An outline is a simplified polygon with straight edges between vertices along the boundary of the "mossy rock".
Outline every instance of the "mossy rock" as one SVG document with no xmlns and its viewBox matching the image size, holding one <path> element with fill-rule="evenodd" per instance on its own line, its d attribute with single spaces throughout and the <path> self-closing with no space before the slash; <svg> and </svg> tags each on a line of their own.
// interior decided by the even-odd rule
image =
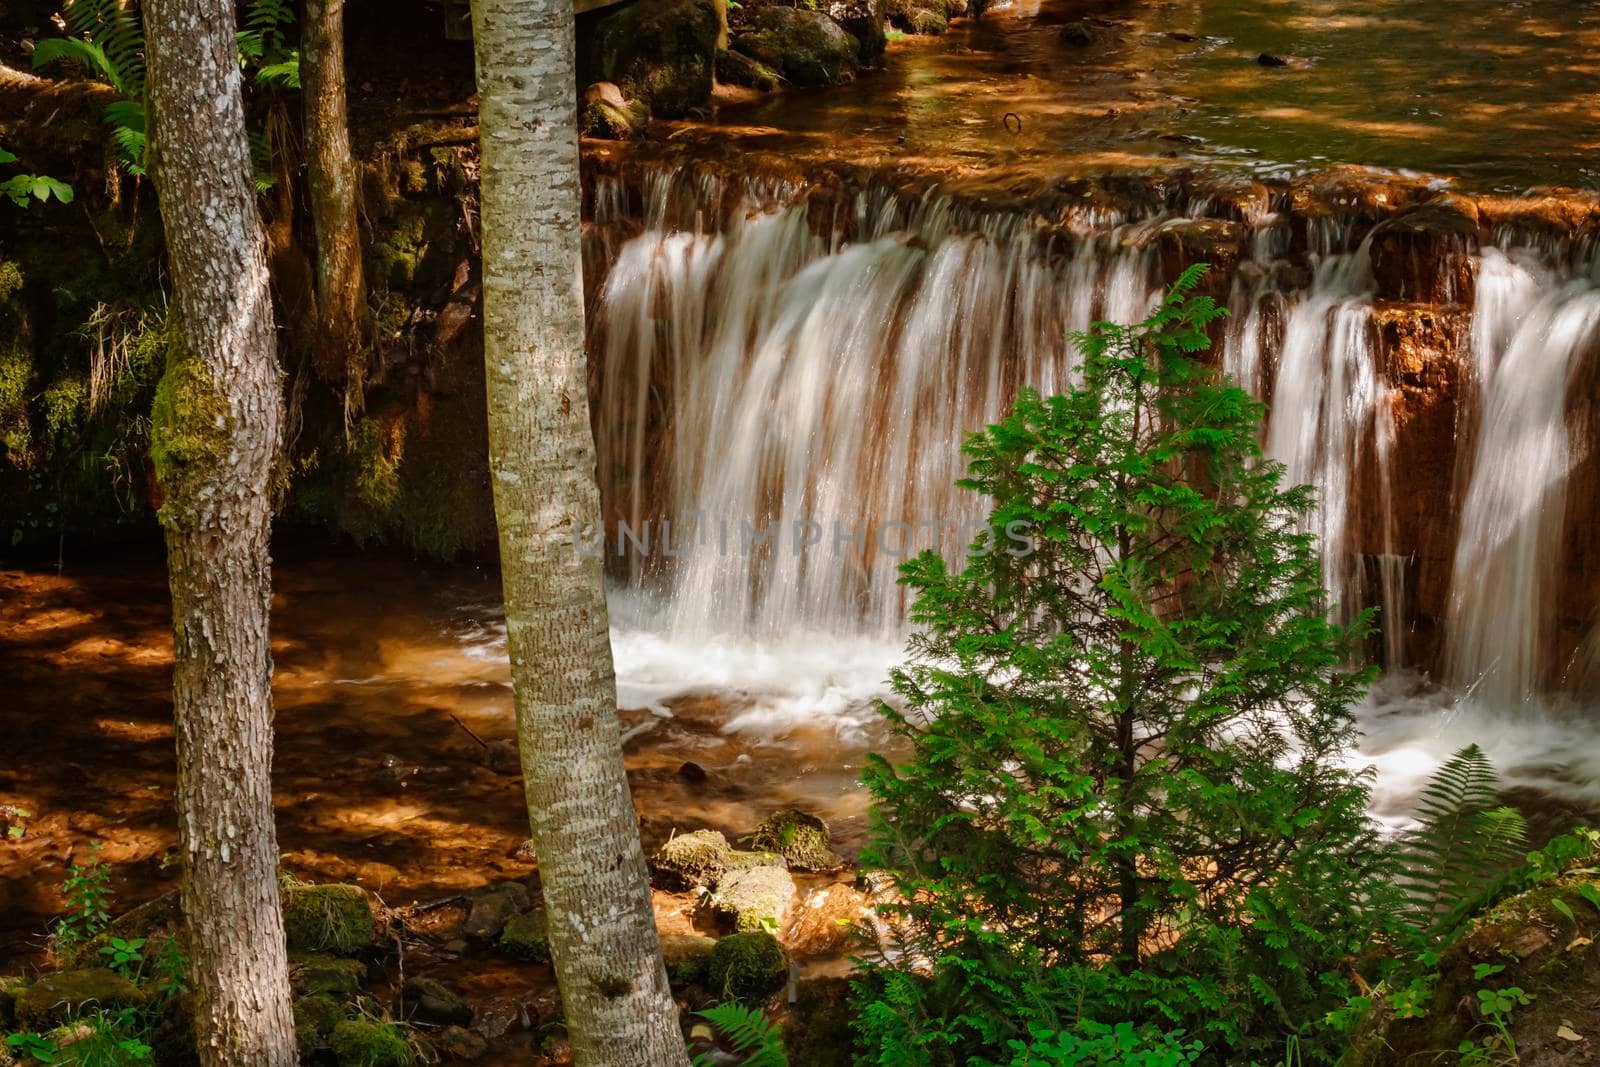
<svg viewBox="0 0 1600 1067">
<path fill-rule="evenodd" d="M 802 871 L 819 871 L 839 867 L 843 861 L 831 848 L 831 835 L 825 822 L 816 816 L 794 809 L 783 809 L 774 813 L 762 822 L 751 835 L 748 842 L 754 849 L 781 854 L 790 869 Z"/>
<path fill-rule="evenodd" d="M 734 850 L 721 832 L 707 829 L 675 836 L 661 846 L 651 858 L 651 866 L 662 886 L 669 889 L 693 889 L 711 887 L 728 871 L 753 867 L 783 865 L 783 858 L 774 853 Z"/>
<path fill-rule="evenodd" d="M 718 940 L 707 963 L 707 982 L 714 995 L 745 1000 L 757 1000 L 765 998 L 784 986 L 788 977 L 788 958 L 781 944 L 769 932 L 757 931 L 732 935 Z"/>
<path fill-rule="evenodd" d="M 464 997 L 443 982 L 432 978 L 416 976 L 407 979 L 402 988 L 402 1001 L 413 1013 L 416 1018 L 424 1022 L 440 1025 L 467 1026 L 473 1021 L 474 1009 Z"/>
<path fill-rule="evenodd" d="M 481 1058 L 488 1052 L 488 1043 L 481 1035 L 460 1026 L 449 1026 L 439 1033 L 433 1043 L 445 1062 L 472 1062 Z"/>
<path fill-rule="evenodd" d="M 322 954 L 312 954 L 292 959 L 294 984 L 307 996 L 326 994 L 342 1003 L 354 999 L 360 992 L 362 983 L 367 975 L 367 967 L 361 961 Z"/>
<path fill-rule="evenodd" d="M 402 1029 L 394 1024 L 368 1019 L 355 1019 L 338 1022 L 331 1033 L 330 1045 L 340 1067 L 411 1067 L 418 1062 L 418 1058 Z"/>
<path fill-rule="evenodd" d="M 721 82 L 766 92 L 774 91 L 780 87 L 782 80 L 778 72 L 755 58 L 729 48 L 718 51 L 716 62 L 717 77 Z"/>
<path fill-rule="evenodd" d="M 345 1017 L 344 1008 L 334 996 L 324 993 L 318 993 L 297 998 L 293 1005 L 293 1017 L 299 1048 L 304 1058 L 328 1047 L 334 1029 Z"/>
<path fill-rule="evenodd" d="M 183 918 L 178 891 L 174 890 L 163 894 L 118 916 L 97 935 L 78 947 L 76 957 L 85 961 L 102 959 L 99 949 L 110 945 L 112 938 L 127 940 L 141 938 L 148 939 L 162 931 L 174 931 L 183 925 Z M 154 945 L 144 951 L 148 958 Z"/>
<path fill-rule="evenodd" d="M 783 1032 L 789 1067 L 850 1067 L 854 1062 L 855 1033 L 852 1026 L 856 1016 L 850 979 L 841 977 L 823 977 L 796 982 L 795 1002 L 790 1006 Z"/>
<path fill-rule="evenodd" d="M 143 1006 L 148 998 L 133 982 L 106 968 L 85 968 L 44 975 L 16 995 L 14 1005 L 16 1024 L 27 1031 L 43 1032 L 82 1010 L 91 1008 L 111 1010 Z"/>
<path fill-rule="evenodd" d="M 499 939 L 500 950 L 510 958 L 525 962 L 538 963 L 550 962 L 547 915 L 542 909 L 513 916 L 504 926 Z"/>
<path fill-rule="evenodd" d="M 588 36 L 586 79 L 615 83 L 627 99 L 644 102 L 652 114 L 665 118 L 684 117 L 709 107 L 720 22 L 713 0 L 640 0 L 602 15 Z"/>
<path fill-rule="evenodd" d="M 295 884 L 284 887 L 282 897 L 285 932 L 289 948 L 303 952 L 355 953 L 370 946 L 374 938 L 374 921 L 367 893 L 358 886 L 346 884 L 305 885 Z"/>
<path fill-rule="evenodd" d="M 761 930 L 777 931 L 781 928 L 796 888 L 793 879 L 786 869 L 773 865 L 728 871 L 717 883 L 709 902 L 716 912 L 730 919 L 736 932 L 742 933 Z"/>
<path fill-rule="evenodd" d="M 860 46 L 856 40 L 824 12 L 799 8 L 773 6 L 760 8 L 752 21 L 753 29 L 735 38 L 731 47 L 779 72 L 791 83 L 798 86 L 823 86 L 849 81 L 860 67 Z"/>
<path fill-rule="evenodd" d="M 662 952 L 670 984 L 675 989 L 702 983 L 706 980 L 710 958 L 717 943 L 717 939 L 693 934 L 663 934 L 660 938 Z"/>
<path fill-rule="evenodd" d="M 28 981 L 20 976 L 0 976 L 0 1032 L 6 1032 L 15 1026 L 15 1003 L 17 998 L 27 987 Z"/>
<path fill-rule="evenodd" d="M 526 886 L 519 882 L 506 882 L 476 890 L 470 896 L 469 914 L 462 927 L 462 933 L 470 939 L 482 942 L 492 942 L 498 937 L 512 918 L 530 908 L 532 901 Z"/>
</svg>

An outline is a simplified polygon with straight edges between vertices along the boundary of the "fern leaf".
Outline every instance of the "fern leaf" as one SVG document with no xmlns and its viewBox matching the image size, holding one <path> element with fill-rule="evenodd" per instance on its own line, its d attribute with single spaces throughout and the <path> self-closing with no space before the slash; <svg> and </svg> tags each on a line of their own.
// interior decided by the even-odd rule
<svg viewBox="0 0 1600 1067">
<path fill-rule="evenodd" d="M 697 1013 L 725 1036 L 736 1052 L 749 1054 L 743 1062 L 743 1067 L 789 1067 L 780 1028 L 765 1017 L 761 1011 L 749 1008 L 737 1002 L 729 1002 Z M 696 1057 L 696 1065 L 710 1062 L 709 1057 Z"/>
<path fill-rule="evenodd" d="M 92 41 L 75 37 L 41 39 L 35 46 L 32 62 L 35 69 L 58 64 L 78 65 L 93 76 L 109 81 L 109 63 L 102 49 Z"/>
<path fill-rule="evenodd" d="M 290 53 L 289 58 L 283 61 L 266 65 L 258 70 L 256 76 L 258 82 L 263 85 L 274 88 L 299 90 L 300 86 L 300 77 L 299 58 L 297 53 Z"/>
</svg>

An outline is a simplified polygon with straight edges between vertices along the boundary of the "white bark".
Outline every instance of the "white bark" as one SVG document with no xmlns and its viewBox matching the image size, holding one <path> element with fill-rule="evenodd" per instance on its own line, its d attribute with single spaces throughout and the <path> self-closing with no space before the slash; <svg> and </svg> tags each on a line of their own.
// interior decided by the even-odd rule
<svg viewBox="0 0 1600 1067">
<path fill-rule="evenodd" d="M 572 0 L 473 0 L 479 90 L 485 341 L 491 462 L 525 791 L 549 919 L 551 948 L 577 1064 L 583 1067 L 678 1067 L 688 1060 L 661 956 L 634 810 L 623 766 L 601 561 L 573 551 L 573 531 L 601 521 L 585 366 Z"/>
<path fill-rule="evenodd" d="M 146 0 L 145 15 L 157 187 L 182 331 L 159 392 L 152 445 L 164 498 L 161 516 L 168 547 L 175 647 L 174 705 L 184 909 L 189 923 L 197 1048 L 205 1067 L 291 1067 L 298 1062 L 280 906 L 270 776 L 272 744 L 271 659 L 269 642 L 271 477 L 281 434 L 281 402 L 264 242 L 256 207 L 244 122 L 232 0 Z"/>
</svg>

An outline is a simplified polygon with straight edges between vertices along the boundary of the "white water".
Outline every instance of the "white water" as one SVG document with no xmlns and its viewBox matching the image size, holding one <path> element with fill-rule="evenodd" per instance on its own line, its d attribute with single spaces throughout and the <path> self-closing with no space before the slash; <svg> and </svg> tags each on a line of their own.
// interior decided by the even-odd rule
<svg viewBox="0 0 1600 1067">
<path fill-rule="evenodd" d="M 962 434 L 997 418 L 1023 383 L 1058 392 L 1072 383 L 1076 360 L 1064 336 L 1098 318 L 1138 320 L 1158 294 L 1153 239 L 1172 218 L 1084 218 L 1072 249 L 1051 246 L 1025 217 L 969 215 L 938 199 L 903 204 L 881 191 L 858 196 L 845 229 L 820 235 L 790 189 L 751 190 L 723 219 L 705 205 L 734 202 L 722 187 L 660 176 L 650 191 L 642 235 L 606 240 L 612 264 L 598 309 L 602 369 L 598 442 L 610 517 L 654 530 L 654 547 L 614 565 L 613 640 L 625 704 L 658 708 L 687 693 L 715 692 L 735 710 L 726 729 L 771 735 L 823 721 L 857 744 L 904 640 L 903 599 L 888 552 L 908 532 L 954 556 L 962 543 L 957 523 L 982 516 L 981 502 L 953 488 Z M 1537 667 L 1553 617 L 1552 582 L 1569 460 L 1564 408 L 1572 366 L 1592 347 L 1600 313 L 1595 267 L 1574 266 L 1570 253 L 1483 248 L 1471 343 L 1476 381 L 1463 389 L 1470 448 L 1456 492 L 1461 532 L 1447 630 L 1451 689 L 1400 671 L 1383 680 L 1358 712 L 1367 735 L 1357 759 L 1377 767 L 1376 812 L 1398 818 L 1421 783 L 1449 753 L 1474 740 L 1495 758 L 1507 780 L 1600 804 L 1600 730 L 1540 696 Z M 1328 221 L 1311 227 L 1311 284 L 1296 288 L 1289 223 L 1263 210 L 1252 217 L 1251 259 L 1238 271 L 1221 362 L 1240 382 L 1271 404 L 1264 451 L 1313 487 L 1330 604 L 1345 618 L 1373 599 L 1380 605 L 1385 663 L 1405 662 L 1408 555 L 1397 544 L 1392 512 L 1397 384 L 1385 382 L 1375 351 L 1370 253 L 1353 228 Z M 1381 542 L 1353 555 L 1354 500 L 1376 498 Z M 775 544 L 741 552 L 743 528 L 777 527 Z M 682 559 L 663 556 L 660 521 L 670 520 Z M 617 215 L 622 200 L 613 190 L 601 199 Z M 1355 492 L 1362 479 L 1376 479 L 1376 494 Z M 818 542 L 795 552 L 798 535 Z"/>
</svg>

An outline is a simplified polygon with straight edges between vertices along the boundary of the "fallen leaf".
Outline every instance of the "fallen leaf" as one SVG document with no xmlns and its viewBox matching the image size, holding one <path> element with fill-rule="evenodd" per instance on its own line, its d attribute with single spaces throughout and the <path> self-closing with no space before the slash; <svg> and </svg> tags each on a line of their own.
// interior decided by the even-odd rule
<svg viewBox="0 0 1600 1067">
<path fill-rule="evenodd" d="M 1565 1040 L 1575 1042 L 1584 1040 L 1582 1036 L 1575 1031 L 1570 1026 L 1563 1024 L 1555 1032 L 1556 1036 Z"/>
</svg>

